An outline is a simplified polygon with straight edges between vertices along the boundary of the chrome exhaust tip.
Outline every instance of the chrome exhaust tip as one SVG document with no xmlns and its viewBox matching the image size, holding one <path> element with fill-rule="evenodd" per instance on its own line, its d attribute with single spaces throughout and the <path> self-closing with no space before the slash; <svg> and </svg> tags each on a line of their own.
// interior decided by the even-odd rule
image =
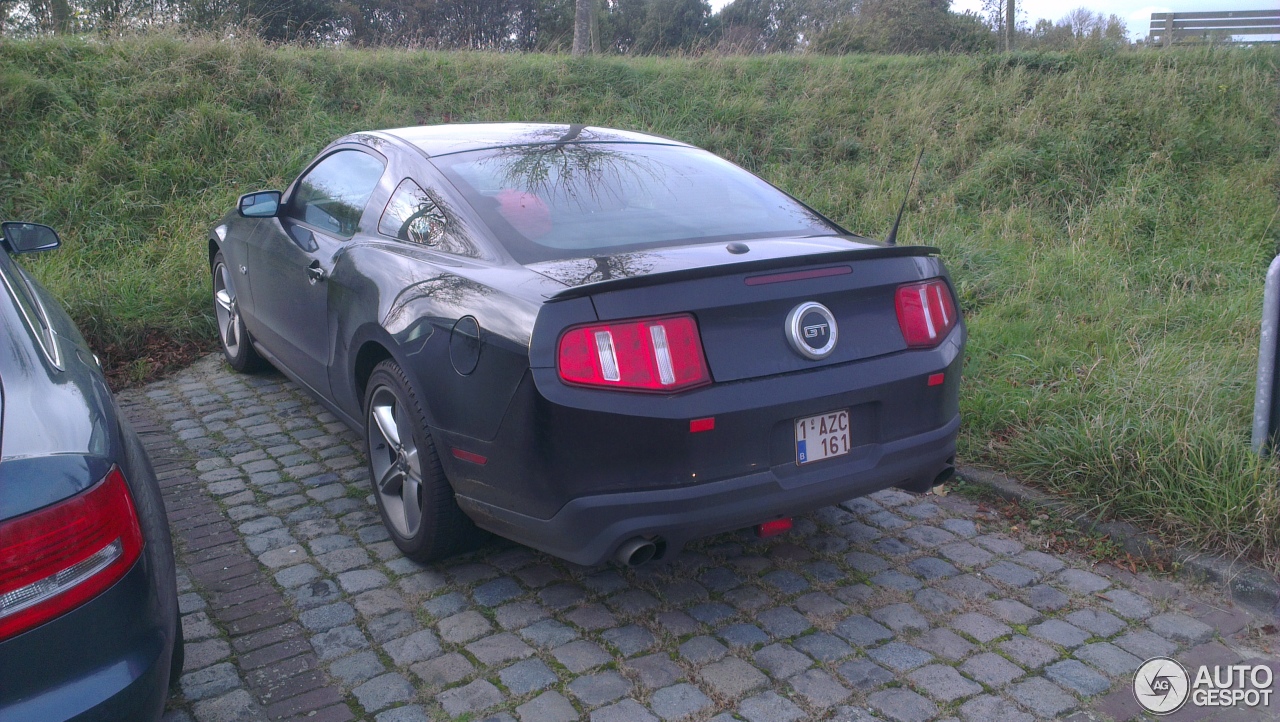
<svg viewBox="0 0 1280 722">
<path fill-rule="evenodd" d="M 615 559 L 621 564 L 631 567 L 637 567 L 653 559 L 657 552 L 657 547 L 652 541 L 639 537 L 635 537 L 625 542 L 620 546 L 615 554 Z"/>
</svg>

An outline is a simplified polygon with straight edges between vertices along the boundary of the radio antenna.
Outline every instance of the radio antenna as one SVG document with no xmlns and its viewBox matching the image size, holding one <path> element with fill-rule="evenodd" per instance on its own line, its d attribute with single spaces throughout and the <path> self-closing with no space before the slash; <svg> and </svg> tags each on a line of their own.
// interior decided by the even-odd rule
<svg viewBox="0 0 1280 722">
<path fill-rule="evenodd" d="M 915 178 L 925 150 L 921 148 L 911 175 L 907 190 L 892 227 L 885 241 L 886 245 L 891 246 L 896 245 L 896 238 L 901 220 L 911 193 Z"/>
</svg>

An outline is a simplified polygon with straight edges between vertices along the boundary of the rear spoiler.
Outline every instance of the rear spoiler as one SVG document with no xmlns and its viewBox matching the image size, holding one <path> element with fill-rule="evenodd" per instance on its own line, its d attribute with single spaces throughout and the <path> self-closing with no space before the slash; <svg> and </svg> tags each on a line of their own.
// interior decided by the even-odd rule
<svg viewBox="0 0 1280 722">
<path fill-rule="evenodd" d="M 939 255 L 941 251 L 937 247 L 912 245 L 853 249 L 840 251 L 754 260 L 683 269 L 677 269 L 584 284 L 564 289 L 547 297 L 549 301 L 559 301 L 606 292 L 650 286 L 712 276 L 728 275 L 793 267 L 800 265 L 808 266 L 847 261 L 855 261 L 895 257 L 926 257 Z"/>
</svg>

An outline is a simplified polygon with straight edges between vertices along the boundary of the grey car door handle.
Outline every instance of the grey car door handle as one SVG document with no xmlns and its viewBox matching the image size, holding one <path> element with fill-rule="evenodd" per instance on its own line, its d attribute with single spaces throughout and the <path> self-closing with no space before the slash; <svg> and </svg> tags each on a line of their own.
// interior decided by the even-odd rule
<svg viewBox="0 0 1280 722">
<path fill-rule="evenodd" d="M 313 284 L 325 280 L 326 274 L 325 270 L 319 266 L 319 261 L 313 261 L 311 265 L 306 268 L 310 284 Z"/>
</svg>

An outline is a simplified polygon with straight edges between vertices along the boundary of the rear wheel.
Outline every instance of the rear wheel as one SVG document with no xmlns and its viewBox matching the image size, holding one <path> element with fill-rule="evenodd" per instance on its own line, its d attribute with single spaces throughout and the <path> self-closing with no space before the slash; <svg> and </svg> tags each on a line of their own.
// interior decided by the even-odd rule
<svg viewBox="0 0 1280 722">
<path fill-rule="evenodd" d="M 366 438 L 371 476 L 378 507 L 384 524 L 397 547 L 408 557 L 421 562 L 439 560 L 477 547 L 486 536 L 457 506 L 453 491 L 444 474 L 426 424 L 423 408 L 402 370 L 393 360 L 385 360 L 375 367 L 366 386 L 365 403 Z"/>
<path fill-rule="evenodd" d="M 178 617 L 174 645 L 171 659 L 169 685 L 170 689 L 177 689 L 183 671 L 185 660 L 185 644 L 184 633 L 180 617 Z"/>
<path fill-rule="evenodd" d="M 212 264 L 212 283 L 215 315 L 222 349 L 229 365 L 236 371 L 247 372 L 262 368 L 265 364 L 254 348 L 241 316 L 232 274 L 225 261 L 223 254 L 219 251 L 214 257 Z"/>
</svg>

